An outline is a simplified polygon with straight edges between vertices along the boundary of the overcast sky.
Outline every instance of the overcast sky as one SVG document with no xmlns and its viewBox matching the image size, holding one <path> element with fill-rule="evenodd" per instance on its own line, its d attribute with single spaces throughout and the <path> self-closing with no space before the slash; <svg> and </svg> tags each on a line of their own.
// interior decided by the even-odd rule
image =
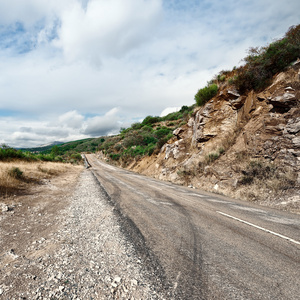
<svg viewBox="0 0 300 300">
<path fill-rule="evenodd" d="M 160 115 L 164 111 L 194 103 L 194 96 L 198 89 L 204 86 L 219 71 L 237 66 L 246 55 L 248 47 L 263 46 L 275 39 L 283 36 L 290 26 L 299 24 L 300 0 L 294 0 L 136 0 L 0 0 L 0 144 L 4 143 L 14 147 L 29 147 L 56 141 L 66 141 L 117 133 L 121 127 L 127 127 L 133 122 L 139 121 L 148 115 Z"/>
</svg>

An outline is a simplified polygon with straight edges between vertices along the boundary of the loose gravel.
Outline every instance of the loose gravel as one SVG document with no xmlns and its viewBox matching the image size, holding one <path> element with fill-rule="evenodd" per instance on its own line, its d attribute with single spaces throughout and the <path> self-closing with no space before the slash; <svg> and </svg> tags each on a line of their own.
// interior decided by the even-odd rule
<svg viewBox="0 0 300 300">
<path fill-rule="evenodd" d="M 25 255 L 19 257 L 13 249 L 6 253 L 6 264 L 0 268 L 0 299 L 127 299 L 165 299 L 155 288 L 150 278 L 154 274 L 147 274 L 147 268 L 144 261 L 139 257 L 132 243 L 122 232 L 120 217 L 114 211 L 114 206 L 107 201 L 107 195 L 98 183 L 93 175 L 89 170 L 85 170 L 80 176 L 79 182 L 68 207 L 55 217 L 59 228 L 47 237 L 33 242 L 28 248 Z"/>
</svg>

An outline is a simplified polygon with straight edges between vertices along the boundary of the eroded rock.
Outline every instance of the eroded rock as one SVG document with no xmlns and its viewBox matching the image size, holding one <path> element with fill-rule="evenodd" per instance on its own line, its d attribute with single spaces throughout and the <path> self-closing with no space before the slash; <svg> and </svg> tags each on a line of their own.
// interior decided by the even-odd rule
<svg viewBox="0 0 300 300">
<path fill-rule="evenodd" d="M 289 108 L 295 106 L 297 103 L 297 99 L 294 93 L 289 92 L 285 92 L 284 94 L 269 98 L 268 102 L 274 106 L 274 107 Z"/>
</svg>

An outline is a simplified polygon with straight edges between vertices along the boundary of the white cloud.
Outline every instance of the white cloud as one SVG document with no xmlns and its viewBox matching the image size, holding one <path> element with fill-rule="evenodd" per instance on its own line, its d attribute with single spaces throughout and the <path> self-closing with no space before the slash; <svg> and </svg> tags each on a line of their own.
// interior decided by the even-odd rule
<svg viewBox="0 0 300 300">
<path fill-rule="evenodd" d="M 161 112 L 160 117 L 162 117 L 174 112 L 178 112 L 181 108 L 182 107 L 168 107 L 166 108 Z"/>
<path fill-rule="evenodd" d="M 109 111 L 103 116 L 96 116 L 87 120 L 83 133 L 89 135 L 94 136 L 98 136 L 114 134 L 118 133 L 121 124 L 119 116 L 118 117 L 119 108 L 114 108 Z"/>
<path fill-rule="evenodd" d="M 70 111 L 58 117 L 59 123 L 63 126 L 64 126 L 75 129 L 76 128 L 81 128 L 84 120 L 84 116 L 81 115 L 74 110 L 75 111 Z"/>
<path fill-rule="evenodd" d="M 88 60 L 94 64 L 99 65 L 103 55 L 108 56 L 122 56 L 132 49 L 136 47 L 144 41 L 149 40 L 153 32 L 153 28 L 157 26 L 161 12 L 161 0 L 126 0 L 128 1 L 120 0 L 109 1 L 101 0 L 90 0 L 85 8 L 79 3 L 75 3 L 71 9 L 62 13 L 61 23 L 61 27 L 59 31 L 59 37 L 55 44 L 63 49 L 65 57 L 69 62 L 78 59 Z"/>
</svg>

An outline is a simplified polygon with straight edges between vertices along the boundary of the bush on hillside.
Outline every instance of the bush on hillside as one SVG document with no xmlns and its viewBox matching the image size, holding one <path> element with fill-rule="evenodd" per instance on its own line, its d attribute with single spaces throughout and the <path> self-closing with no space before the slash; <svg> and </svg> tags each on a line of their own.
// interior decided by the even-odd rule
<svg viewBox="0 0 300 300">
<path fill-rule="evenodd" d="M 142 121 L 142 125 L 151 125 L 153 124 L 161 121 L 160 117 L 156 116 L 155 117 L 151 116 L 148 116 Z"/>
<path fill-rule="evenodd" d="M 18 179 L 22 179 L 23 177 L 23 171 L 22 171 L 17 167 L 13 167 L 8 170 L 8 175 L 13 178 Z"/>
<path fill-rule="evenodd" d="M 212 84 L 200 89 L 199 89 L 195 96 L 195 100 L 198 106 L 202 106 L 215 96 L 216 96 L 218 90 L 218 86 L 216 84 Z"/>
<path fill-rule="evenodd" d="M 277 73 L 282 71 L 299 57 L 300 49 L 300 25 L 298 25 L 290 28 L 289 30 L 282 39 L 276 41 L 265 47 L 259 48 L 250 48 L 248 55 L 244 60 L 247 63 L 236 71 L 238 75 L 235 80 L 235 84 L 240 93 L 244 93 L 251 90 L 259 91 L 265 88 L 270 83 L 273 76 Z"/>
</svg>

